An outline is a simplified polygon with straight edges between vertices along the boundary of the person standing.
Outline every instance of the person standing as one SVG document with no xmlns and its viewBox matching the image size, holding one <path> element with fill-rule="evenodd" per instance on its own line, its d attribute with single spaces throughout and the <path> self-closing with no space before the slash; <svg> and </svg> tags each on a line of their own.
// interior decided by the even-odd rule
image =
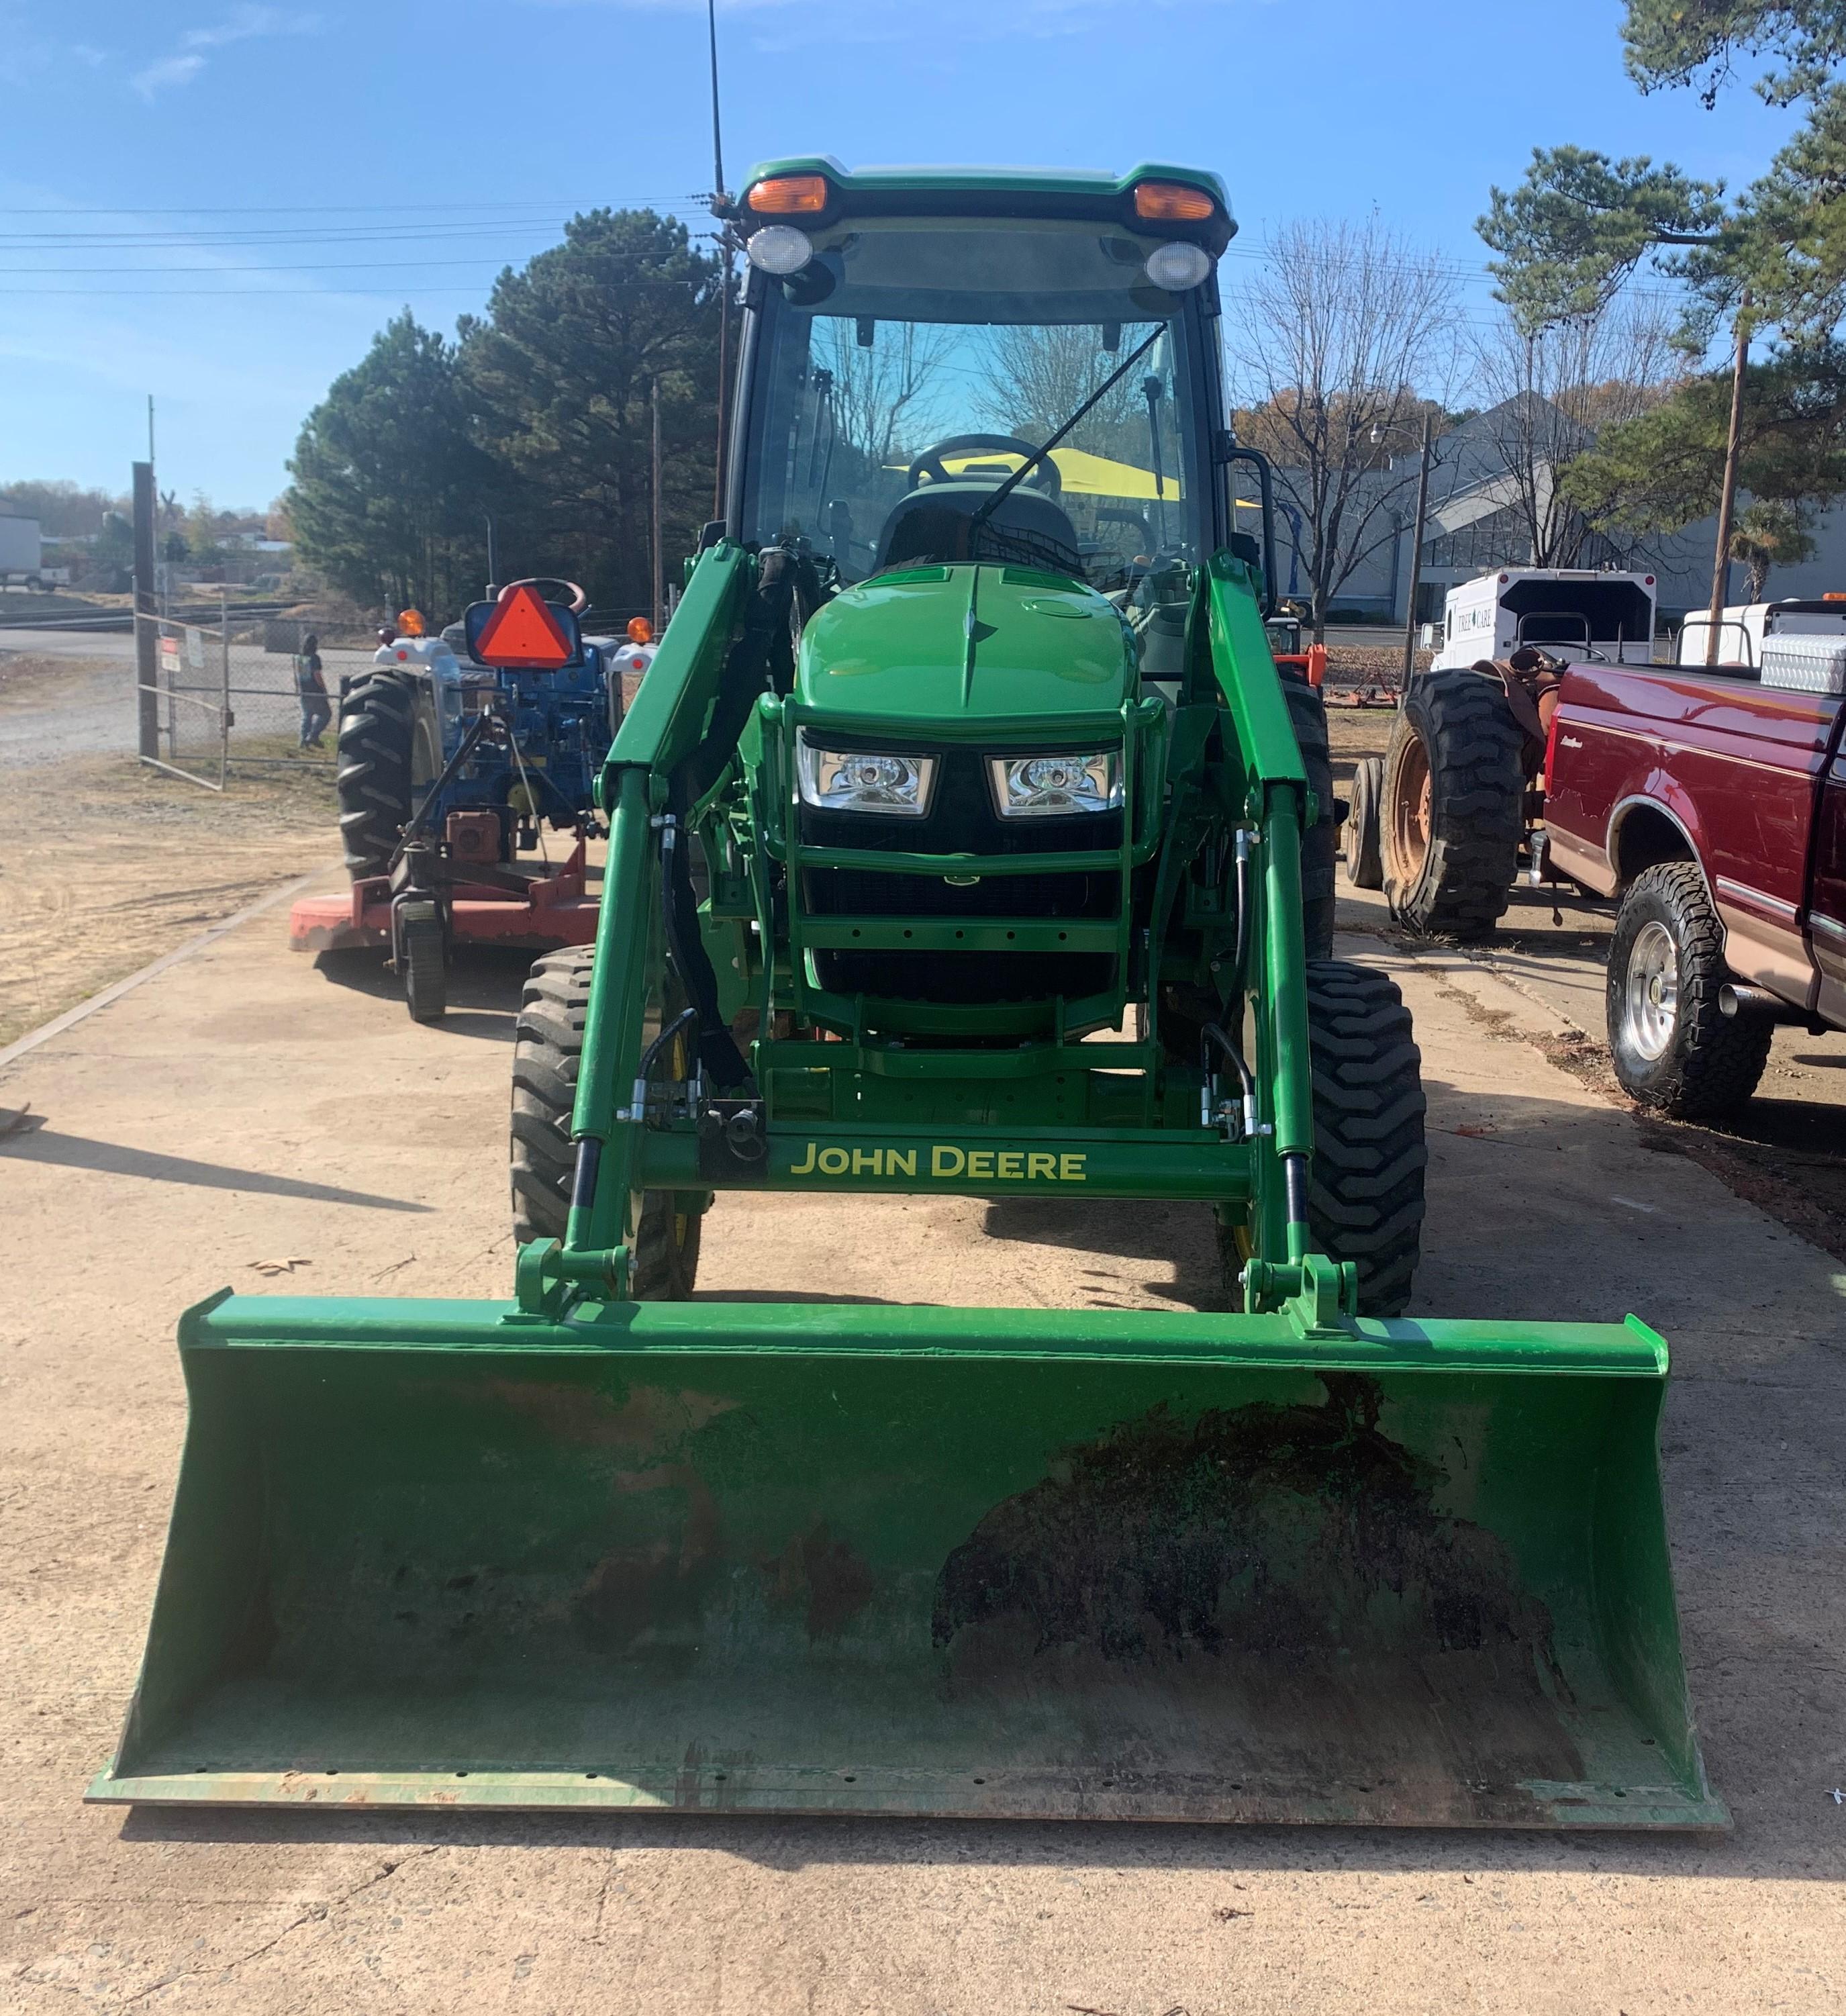
<svg viewBox="0 0 1846 2016">
<path fill-rule="evenodd" d="M 310 632 L 303 637 L 295 661 L 295 681 L 301 718 L 299 747 L 304 751 L 322 748 L 323 733 L 332 721 L 332 709 L 325 680 L 316 633 Z"/>
</svg>

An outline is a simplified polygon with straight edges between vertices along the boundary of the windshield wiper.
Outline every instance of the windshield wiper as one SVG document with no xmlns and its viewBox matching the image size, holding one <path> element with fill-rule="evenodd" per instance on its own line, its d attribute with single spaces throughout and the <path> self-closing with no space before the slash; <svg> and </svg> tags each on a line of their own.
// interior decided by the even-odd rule
<svg viewBox="0 0 1846 2016">
<path fill-rule="evenodd" d="M 1165 331 L 1165 324 L 1158 324 L 1148 338 L 1060 425 L 1056 431 L 996 488 L 992 495 L 973 514 L 969 522 L 970 556 L 973 554 L 973 541 L 979 529 L 1033 469 L 1039 466 L 1089 412 L 1100 401 L 1157 343 Z"/>
</svg>

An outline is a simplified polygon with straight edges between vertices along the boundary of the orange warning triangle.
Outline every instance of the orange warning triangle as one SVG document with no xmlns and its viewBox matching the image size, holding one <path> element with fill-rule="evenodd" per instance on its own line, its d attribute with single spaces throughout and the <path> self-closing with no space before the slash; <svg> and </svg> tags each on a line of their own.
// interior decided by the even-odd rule
<svg viewBox="0 0 1846 2016">
<path fill-rule="evenodd" d="M 521 583 L 514 586 L 488 617 L 474 644 L 473 654 L 482 664 L 511 668 L 557 670 L 570 662 L 575 654 L 574 643 L 535 586 Z"/>
</svg>

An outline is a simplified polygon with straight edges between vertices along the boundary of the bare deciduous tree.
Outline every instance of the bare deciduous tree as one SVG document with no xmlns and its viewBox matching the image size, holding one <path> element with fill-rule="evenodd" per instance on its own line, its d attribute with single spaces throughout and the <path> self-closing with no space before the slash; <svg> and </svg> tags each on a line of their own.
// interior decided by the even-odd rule
<svg viewBox="0 0 1846 2016">
<path fill-rule="evenodd" d="M 825 325 L 826 367 L 831 371 L 833 408 L 842 439 L 875 467 L 889 462 L 897 451 L 923 445 L 930 437 L 927 404 L 934 380 L 954 348 L 959 332 L 902 322 L 876 325 L 871 345 L 861 345 L 853 322 L 833 319 Z"/>
<path fill-rule="evenodd" d="M 1456 286 L 1438 257 L 1416 251 L 1374 216 L 1362 224 L 1303 220 L 1276 232 L 1266 263 L 1229 296 L 1225 319 L 1227 358 L 1240 403 L 1239 434 L 1274 461 L 1279 496 L 1299 519 L 1298 552 L 1310 585 L 1315 636 L 1323 636 L 1328 607 L 1357 570 L 1396 537 L 1409 513 L 1417 477 L 1416 448 L 1424 412 L 1450 390 L 1457 359 Z"/>
<path fill-rule="evenodd" d="M 1509 314 L 1474 344 L 1474 387 L 1492 426 L 1477 425 L 1473 432 L 1486 477 L 1518 522 L 1523 563 L 1539 567 L 1570 567 L 1582 564 L 1594 528 L 1557 482 L 1564 470 L 1589 447 L 1603 427 L 1633 419 L 1660 402 L 1684 369 L 1684 358 L 1672 344 L 1675 317 L 1653 301 L 1617 301 L 1591 315 L 1526 336 Z"/>
</svg>

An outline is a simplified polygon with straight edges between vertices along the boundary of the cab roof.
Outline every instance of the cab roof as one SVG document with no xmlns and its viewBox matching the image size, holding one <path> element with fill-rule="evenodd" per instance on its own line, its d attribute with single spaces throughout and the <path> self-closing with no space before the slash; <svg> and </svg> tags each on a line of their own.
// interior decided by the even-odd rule
<svg viewBox="0 0 1846 2016">
<path fill-rule="evenodd" d="M 1224 182 L 1211 171 L 1164 163 L 1141 163 L 1122 175 L 1098 170 L 971 164 L 882 165 L 851 169 L 829 155 L 776 157 L 754 165 L 743 181 L 744 193 L 761 179 L 808 175 L 825 176 L 833 189 L 829 214 L 840 215 L 959 214 L 1120 218 L 1145 234 L 1150 225 L 1132 215 L 1133 187 L 1142 182 L 1178 182 L 1201 189 L 1212 197 L 1215 212 L 1209 223 L 1157 227 L 1163 235 L 1195 238 L 1219 254 L 1237 229 Z"/>
</svg>

